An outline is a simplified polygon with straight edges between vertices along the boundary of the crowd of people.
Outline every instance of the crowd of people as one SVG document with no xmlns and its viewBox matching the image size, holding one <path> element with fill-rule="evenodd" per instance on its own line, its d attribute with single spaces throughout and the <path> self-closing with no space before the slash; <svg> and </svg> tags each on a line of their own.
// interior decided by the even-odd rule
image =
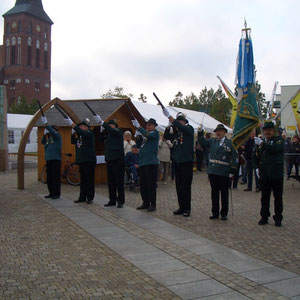
<svg viewBox="0 0 300 300">
<path fill-rule="evenodd" d="M 174 118 L 167 109 L 163 107 L 163 114 L 169 119 L 169 124 L 163 133 L 158 133 L 156 119 L 150 118 L 146 123 L 146 128 L 141 127 L 137 120 L 132 120 L 135 132 L 126 131 L 124 135 L 115 120 L 104 121 L 98 114 L 94 116 L 95 122 L 100 125 L 100 140 L 104 142 L 104 153 L 107 166 L 107 172 L 109 200 L 104 206 L 116 206 L 121 209 L 125 203 L 124 180 L 128 174 L 132 174 L 132 179 L 140 189 L 142 203 L 136 209 L 152 212 L 156 210 L 156 198 L 158 183 L 167 184 L 170 179 L 175 181 L 178 203 L 178 207 L 172 214 L 189 217 L 191 213 L 192 198 L 191 194 L 193 177 L 194 162 L 196 161 L 197 170 L 202 171 L 205 165 L 211 188 L 211 201 L 212 205 L 210 219 L 216 219 L 227 220 L 229 207 L 229 188 L 237 189 L 239 178 L 242 177 L 240 183 L 248 186 L 243 190 L 247 192 L 252 191 L 253 177 L 255 182 L 255 192 L 261 192 L 261 207 L 259 225 L 267 224 L 270 216 L 270 198 L 272 190 L 275 198 L 274 205 L 275 213 L 273 217 L 276 226 L 281 226 L 283 206 L 282 202 L 284 167 L 285 162 L 287 175 L 289 179 L 293 166 L 297 177 L 299 170 L 299 156 L 300 150 L 299 137 L 295 136 L 292 142 L 288 140 L 285 134 L 276 134 L 274 122 L 266 122 L 263 127 L 263 139 L 256 136 L 255 129 L 250 135 L 248 140 L 236 152 L 230 139 L 226 137 L 227 129 L 222 123 L 215 128 L 215 138 L 208 133 L 200 126 L 196 135 L 186 116 L 180 113 Z M 89 204 L 93 202 L 95 191 L 95 168 L 96 164 L 95 143 L 95 137 L 88 120 L 83 121 L 76 125 L 68 118 L 64 120 L 72 129 L 71 142 L 76 146 L 76 161 L 79 165 L 80 177 L 80 193 L 76 203 L 83 202 Z M 46 116 L 41 118 L 46 127 L 42 142 L 44 144 L 49 194 L 46 198 L 58 199 L 60 195 L 60 177 L 62 140 L 57 128 L 48 124 Z"/>
</svg>

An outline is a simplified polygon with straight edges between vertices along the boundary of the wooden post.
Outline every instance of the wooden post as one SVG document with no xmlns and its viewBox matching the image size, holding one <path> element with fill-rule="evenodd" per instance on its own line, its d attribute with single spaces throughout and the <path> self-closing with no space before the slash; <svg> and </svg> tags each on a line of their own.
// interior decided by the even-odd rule
<svg viewBox="0 0 300 300">
<path fill-rule="evenodd" d="M 7 106 L 6 91 L 6 87 L 4 86 L 0 86 L 0 172 L 3 172 L 8 170 L 8 138 L 7 119 Z"/>
<path fill-rule="evenodd" d="M 18 164 L 17 168 L 18 172 L 18 189 L 24 190 L 24 159 L 25 149 L 27 141 L 32 129 L 41 116 L 41 114 L 40 110 L 38 110 L 29 123 L 26 128 L 24 132 L 20 141 L 18 152 Z M 80 121 L 78 117 L 68 105 L 58 98 L 56 98 L 46 103 L 42 108 L 44 112 L 45 112 L 50 109 L 52 105 L 57 104 L 60 108 L 64 110 L 74 123 L 79 123 Z"/>
</svg>

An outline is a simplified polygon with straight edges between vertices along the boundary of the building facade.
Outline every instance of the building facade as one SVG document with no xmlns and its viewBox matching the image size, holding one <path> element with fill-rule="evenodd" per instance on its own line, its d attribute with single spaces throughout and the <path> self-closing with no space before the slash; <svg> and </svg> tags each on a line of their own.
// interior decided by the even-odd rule
<svg viewBox="0 0 300 300">
<path fill-rule="evenodd" d="M 3 15 L 4 19 L 4 29 L 3 44 L 0 48 L 0 84 L 6 85 L 7 94 L 8 108 L 19 100 L 24 96 L 29 104 L 36 98 L 42 103 L 48 102 L 51 98 L 51 27 L 53 23 L 44 10 L 41 0 L 16 0 L 15 6 Z"/>
</svg>

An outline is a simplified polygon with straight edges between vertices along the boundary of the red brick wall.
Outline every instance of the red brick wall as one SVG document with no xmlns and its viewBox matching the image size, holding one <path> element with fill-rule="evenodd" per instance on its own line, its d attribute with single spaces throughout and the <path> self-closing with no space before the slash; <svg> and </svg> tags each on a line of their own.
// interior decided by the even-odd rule
<svg viewBox="0 0 300 300">
<path fill-rule="evenodd" d="M 27 14 L 20 14 L 22 15 L 7 16 L 4 21 L 4 31 L 2 57 L 4 68 L 3 73 L 2 82 L 7 88 L 7 93 L 8 105 L 11 106 L 13 98 L 15 102 L 21 95 L 25 96 L 29 104 L 34 99 L 39 99 L 41 103 L 47 103 L 51 98 L 51 25 L 32 16 Z M 16 64 L 11 65 L 11 60 L 7 66 L 5 56 L 6 48 L 6 40 L 10 40 L 10 54 L 11 56 L 12 39 L 14 36 L 16 40 Z M 32 40 L 31 45 L 31 65 L 27 65 L 27 57 L 28 39 L 30 36 Z M 40 62 L 39 69 L 36 65 L 36 44 L 38 40 L 40 43 Z M 48 45 L 48 69 L 44 69 L 44 48 L 46 42 Z M 18 64 L 17 58 L 18 48 L 18 38 L 21 38 L 21 63 Z M 11 29 L 9 34 L 7 32 L 7 24 L 9 23 Z M 22 27 L 20 31 L 18 29 L 18 22 L 20 21 Z M 11 80 L 15 80 L 14 86 L 11 86 Z M 38 89 L 35 82 L 39 82 L 39 89 Z M 30 24 L 32 24 L 32 34 L 30 31 Z M 12 26 L 15 22 L 16 26 Z M 47 33 L 45 37 L 45 32 Z"/>
</svg>

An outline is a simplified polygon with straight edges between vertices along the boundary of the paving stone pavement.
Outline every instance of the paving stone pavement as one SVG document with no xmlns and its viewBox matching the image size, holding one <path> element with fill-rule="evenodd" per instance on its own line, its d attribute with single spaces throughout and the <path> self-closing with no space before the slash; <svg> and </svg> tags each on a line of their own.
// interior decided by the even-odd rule
<svg viewBox="0 0 300 300">
<path fill-rule="evenodd" d="M 226 222 L 208 220 L 209 210 L 209 189 L 205 175 L 195 174 L 192 198 L 202 196 L 199 200 L 193 201 L 193 213 L 191 218 L 176 217 L 172 216 L 172 209 L 176 207 L 175 185 L 159 186 L 158 195 L 158 210 L 153 215 L 138 212 L 129 207 L 119 210 L 115 208 L 104 209 L 103 204 L 106 200 L 101 196 L 107 194 L 107 187 L 97 185 L 97 196 L 94 205 L 75 205 L 70 200 L 77 198 L 78 188 L 63 185 L 63 197 L 60 201 L 49 203 L 69 217 L 64 217 L 45 204 L 43 200 L 39 200 L 36 195 L 46 191 L 45 186 L 35 181 L 35 173 L 27 172 L 27 190 L 20 192 L 15 190 L 15 173 L 0 174 L 1 184 L 1 206 L 7 208 L 1 217 L 13 228 L 18 228 L 19 232 L 12 234 L 6 229 L 1 235 L 1 240 L 19 242 L 19 235 L 26 226 L 23 215 L 33 219 L 40 230 L 30 229 L 32 236 L 41 235 L 40 249 L 34 251 L 37 257 L 32 267 L 36 269 L 41 256 L 40 250 L 44 250 L 51 266 L 64 242 L 68 244 L 71 235 L 61 231 L 71 228 L 81 233 L 83 239 L 90 239 L 98 245 L 91 250 L 93 254 L 105 249 L 105 255 L 116 257 L 117 264 L 108 274 L 115 278 L 116 284 L 109 290 L 113 294 L 89 295 L 85 283 L 75 287 L 71 283 L 71 294 L 61 294 L 50 298 L 68 297 L 74 299 L 80 298 L 113 299 L 118 298 L 127 299 L 177 299 L 175 293 L 183 299 L 288 299 L 299 299 L 299 248 L 299 234 L 294 236 L 294 245 L 290 239 L 294 231 L 299 231 L 299 218 L 293 209 L 300 209 L 297 201 L 298 185 L 293 186 L 289 181 L 285 192 L 292 197 L 286 207 L 286 222 L 282 228 L 277 228 L 270 224 L 261 233 L 261 227 L 257 225 L 258 194 L 236 191 L 234 201 L 234 215 Z M 27 286 L 23 281 L 27 281 L 28 273 L 24 273 L 19 285 L 8 280 L 15 280 L 19 265 L 23 267 L 23 259 L 33 250 L 21 246 L 15 254 L 18 258 L 11 265 L 11 272 L 4 271 L 1 275 L 1 287 L 3 281 L 7 299 L 18 299 L 19 287 Z M 122 281 L 118 275 L 124 265 L 150 285 L 153 284 L 150 295 L 138 294 L 124 295 L 117 291 L 119 280 L 126 286 L 126 279 Z M 76 283 L 83 274 L 92 275 L 81 270 L 85 268 L 84 263 L 76 267 L 69 262 L 70 256 L 62 259 L 62 264 L 56 263 L 50 276 L 45 277 L 40 273 L 31 279 L 31 283 L 35 283 L 35 291 L 40 290 L 43 283 L 47 286 L 52 277 L 58 276 L 58 265 L 64 270 L 66 261 L 75 274 Z M 63 226 L 58 230 L 59 234 L 44 234 L 56 229 L 57 222 L 50 221 L 41 224 L 38 212 L 47 216 L 51 213 Z M 68 247 L 72 249 L 73 263 L 77 261 L 76 252 L 85 253 L 90 246 L 75 244 L 73 240 Z M 127 192 L 127 205 L 134 207 L 141 202 L 138 193 Z M 17 220 L 8 217 L 16 208 L 21 210 Z M 274 247 L 269 239 L 276 241 L 276 246 L 287 241 L 286 247 Z M 286 249 L 286 256 L 293 259 L 294 264 L 284 264 L 289 258 L 284 257 L 283 249 Z M 143 282 L 140 289 L 134 287 L 132 292 L 145 293 Z M 252 241 L 261 246 L 253 254 Z M 4 253 L 11 253 L 12 244 L 8 243 Z M 65 282 L 58 279 L 56 283 L 57 287 L 65 286 Z M 94 278 L 96 285 L 102 287 L 103 282 Z M 54 250 L 50 247 L 52 239 L 56 240 Z M 83 230 L 86 230 L 100 241 L 99 243 Z M 87 260 L 92 260 L 96 257 L 81 255 Z M 236 235 L 243 241 L 242 246 L 235 239 Z M 247 216 L 242 216 L 240 209 L 248 212 Z M 32 254 L 30 254 L 26 262 L 32 262 Z M 248 248 L 246 244 L 244 235 L 248 236 Z M 69 204 L 75 212 L 70 216 L 70 209 Z M 29 294 L 25 287 L 24 298 Z M 39 296 L 49 299 L 44 293 Z M 250 230 L 246 227 L 253 222 Z M 100 265 L 103 258 L 96 262 Z M 275 233 L 281 229 L 281 235 Z M 65 208 L 63 202 L 69 203 Z M 14 290 L 10 286 L 18 286 Z"/>
</svg>

